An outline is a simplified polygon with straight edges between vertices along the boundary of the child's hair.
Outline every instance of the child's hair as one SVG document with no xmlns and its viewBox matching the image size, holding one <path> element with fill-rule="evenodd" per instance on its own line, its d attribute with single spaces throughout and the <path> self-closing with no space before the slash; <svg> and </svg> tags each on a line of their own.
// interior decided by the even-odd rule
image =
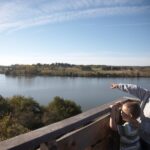
<svg viewBox="0 0 150 150">
<path fill-rule="evenodd" d="M 129 101 L 128 101 L 122 105 L 125 105 L 127 107 L 129 112 L 132 116 L 132 118 L 136 119 L 140 116 L 141 110 L 139 102 Z"/>
</svg>

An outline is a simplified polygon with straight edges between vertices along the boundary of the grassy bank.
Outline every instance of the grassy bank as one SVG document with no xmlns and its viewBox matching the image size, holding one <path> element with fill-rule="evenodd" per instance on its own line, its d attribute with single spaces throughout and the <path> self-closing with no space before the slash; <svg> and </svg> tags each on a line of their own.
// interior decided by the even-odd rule
<svg viewBox="0 0 150 150">
<path fill-rule="evenodd" d="M 14 65 L 6 67 L 7 68 L 3 67 L 4 68 L 0 69 L 2 74 L 3 73 L 7 75 L 20 76 L 40 75 L 47 76 L 61 76 L 80 77 L 150 77 L 150 66 L 115 66 L 95 65 L 75 65 L 59 63 L 54 63 L 56 64 L 43 64 L 23 65 Z"/>
</svg>

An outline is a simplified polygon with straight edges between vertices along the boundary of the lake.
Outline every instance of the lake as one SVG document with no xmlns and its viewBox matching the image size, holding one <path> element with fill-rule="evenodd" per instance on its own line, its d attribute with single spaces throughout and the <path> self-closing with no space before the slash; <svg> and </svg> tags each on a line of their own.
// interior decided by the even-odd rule
<svg viewBox="0 0 150 150">
<path fill-rule="evenodd" d="M 112 83 L 130 83 L 139 85 L 148 89 L 150 89 L 150 78 L 97 78 L 69 77 L 47 77 L 43 76 L 29 77 L 16 77 L 6 76 L 2 74 L 0 74 L 0 94 L 4 97 L 10 97 L 16 95 L 21 95 L 29 97 L 33 97 L 36 100 L 41 104 L 43 105 L 47 105 L 55 96 L 59 96 L 64 98 L 67 99 L 74 100 L 77 104 L 81 105 L 83 111 L 119 98 L 119 97 L 128 96 L 132 96 L 118 90 L 114 90 L 110 89 L 111 82 Z"/>
</svg>

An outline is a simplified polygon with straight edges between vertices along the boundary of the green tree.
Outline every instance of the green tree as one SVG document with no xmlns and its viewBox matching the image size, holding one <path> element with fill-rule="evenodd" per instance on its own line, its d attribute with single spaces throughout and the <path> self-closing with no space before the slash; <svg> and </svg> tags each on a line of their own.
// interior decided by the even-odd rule
<svg viewBox="0 0 150 150">
<path fill-rule="evenodd" d="M 20 124 L 16 122 L 17 121 L 13 118 L 12 117 L 11 115 L 7 115 L 9 116 L 4 116 L 4 117 L 0 119 L 0 141 L 5 140 L 12 137 L 16 136 L 20 134 L 28 132 L 29 130 Z"/>
<path fill-rule="evenodd" d="M 43 116 L 43 117 L 42 121 L 43 119 L 44 124 L 50 124 L 70 117 L 78 114 L 81 113 L 81 107 L 74 102 L 70 100 L 64 100 L 64 99 L 59 97 L 55 97 L 53 101 L 49 103 L 48 107 L 45 108 L 45 112 Z"/>
<path fill-rule="evenodd" d="M 32 130 L 35 129 L 36 129 L 42 126 L 43 125 L 41 121 L 41 119 L 43 111 L 39 104 L 31 98 L 27 98 L 22 96 L 16 96 L 12 97 L 9 101 L 9 103 L 11 110 L 11 112 L 13 116 L 13 118 L 16 118 L 16 121 L 20 124 L 27 128 Z"/>
<path fill-rule="evenodd" d="M 9 105 L 7 100 L 0 95 L 0 117 L 2 117 L 6 114 L 9 113 Z"/>
</svg>

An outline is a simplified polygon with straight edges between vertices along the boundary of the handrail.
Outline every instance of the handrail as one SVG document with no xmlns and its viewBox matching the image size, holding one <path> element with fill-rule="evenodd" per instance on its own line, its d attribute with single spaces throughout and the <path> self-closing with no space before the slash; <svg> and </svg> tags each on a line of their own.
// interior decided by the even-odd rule
<svg viewBox="0 0 150 150">
<path fill-rule="evenodd" d="M 110 111 L 110 110 L 109 106 L 115 102 L 118 101 L 124 101 L 128 99 L 126 98 L 121 98 L 119 99 L 106 104 L 100 106 L 89 110 L 73 117 L 66 119 L 50 125 L 46 126 L 30 132 L 23 134 L 7 140 L 0 142 L 0 150 L 23 150 L 34 149 L 40 146 L 40 144 L 47 142 L 52 141 L 74 130 L 84 126 L 88 124 L 97 118 L 101 117 L 104 115 L 109 113 Z"/>
</svg>

